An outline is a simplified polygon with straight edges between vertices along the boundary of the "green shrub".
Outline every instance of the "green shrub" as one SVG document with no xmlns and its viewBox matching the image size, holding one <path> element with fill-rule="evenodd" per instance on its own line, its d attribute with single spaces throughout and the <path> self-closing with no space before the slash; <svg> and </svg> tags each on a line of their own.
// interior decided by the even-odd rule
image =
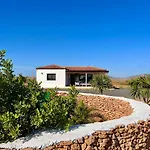
<svg viewBox="0 0 150 150">
<path fill-rule="evenodd" d="M 38 110 L 36 110 L 35 116 L 32 117 L 32 123 L 35 127 L 36 128 L 55 128 L 64 129 L 69 122 L 69 120 L 71 117 L 72 113 L 74 110 L 72 104 L 72 98 L 71 100 L 70 95 L 65 97 L 63 96 L 58 96 L 56 91 L 55 90 L 51 90 L 51 94 L 50 98 L 47 102 L 43 102 L 42 105 L 42 107 Z M 75 105 L 74 107 L 76 107 Z M 40 123 L 39 121 L 40 119 Z"/>
<path fill-rule="evenodd" d="M 77 104 L 77 96 L 79 92 L 78 92 L 73 85 L 69 90 L 69 94 L 66 96 L 58 96 L 57 89 L 46 90 L 42 89 L 38 83 L 34 80 L 25 78 L 21 75 L 17 76 L 13 73 L 13 64 L 11 60 L 5 58 L 6 51 L 2 50 L 4 51 L 0 51 L 0 142 L 4 142 L 13 140 L 19 137 L 24 136 L 32 131 L 40 129 L 52 128 L 61 129 L 67 129 L 73 124 L 82 123 L 86 123 L 88 119 L 89 109 L 82 103 Z"/>
<path fill-rule="evenodd" d="M 142 76 L 134 79 L 132 79 L 128 81 L 128 85 L 130 86 L 131 94 L 134 98 L 137 98 L 141 100 L 150 105 L 150 75 L 146 76 Z"/>
<path fill-rule="evenodd" d="M 90 119 L 90 116 L 91 112 L 95 109 L 91 108 L 88 108 L 84 103 L 82 100 L 80 100 L 77 106 L 74 111 L 74 116 L 72 116 L 72 120 L 74 124 L 80 124 L 89 123 L 93 121 Z"/>
<path fill-rule="evenodd" d="M 20 126 L 17 122 L 17 120 L 19 116 L 16 114 L 11 113 L 13 112 L 8 112 L 4 113 L 4 114 L 0 116 L 1 127 L 0 132 L 0 136 L 2 137 L 0 137 L 2 141 L 8 140 L 11 139 L 16 139 L 20 133 L 20 129 L 19 131 Z"/>
</svg>

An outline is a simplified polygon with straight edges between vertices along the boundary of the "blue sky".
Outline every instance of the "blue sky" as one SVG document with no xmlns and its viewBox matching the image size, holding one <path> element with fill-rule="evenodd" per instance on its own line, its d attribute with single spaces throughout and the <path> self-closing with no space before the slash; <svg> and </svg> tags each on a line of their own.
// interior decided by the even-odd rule
<svg viewBox="0 0 150 150">
<path fill-rule="evenodd" d="M 75 65 L 85 66 L 90 65 L 105 68 L 110 70 L 110 76 L 123 77 L 146 73 L 150 73 L 150 4 L 150 0 L 4 0 L 0 2 L 0 49 L 7 49 L 7 57 L 13 59 L 16 74 L 17 73 L 22 73 L 25 75 L 33 75 L 37 66 L 52 64 L 65 65 Z"/>
</svg>

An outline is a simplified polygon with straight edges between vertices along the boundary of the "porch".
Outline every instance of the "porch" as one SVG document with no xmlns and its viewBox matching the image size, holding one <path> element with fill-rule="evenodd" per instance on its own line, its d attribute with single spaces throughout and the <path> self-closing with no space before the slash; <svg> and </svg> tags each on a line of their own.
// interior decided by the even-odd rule
<svg viewBox="0 0 150 150">
<path fill-rule="evenodd" d="M 67 84 L 65 85 L 72 85 L 84 87 L 90 87 L 91 86 L 90 81 L 92 80 L 93 74 L 89 73 L 67 73 L 66 78 Z"/>
</svg>

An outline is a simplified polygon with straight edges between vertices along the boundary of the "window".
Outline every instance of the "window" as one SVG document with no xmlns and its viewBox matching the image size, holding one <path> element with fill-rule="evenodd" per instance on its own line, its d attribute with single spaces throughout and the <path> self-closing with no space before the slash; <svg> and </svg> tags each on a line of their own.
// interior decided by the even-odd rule
<svg viewBox="0 0 150 150">
<path fill-rule="evenodd" d="M 93 76 L 92 74 L 87 74 L 87 83 L 88 83 L 92 80 Z"/>
<path fill-rule="evenodd" d="M 79 79 L 81 83 L 85 83 L 85 74 L 80 74 L 79 77 Z"/>
<path fill-rule="evenodd" d="M 56 74 L 47 74 L 47 80 L 56 80 Z"/>
</svg>

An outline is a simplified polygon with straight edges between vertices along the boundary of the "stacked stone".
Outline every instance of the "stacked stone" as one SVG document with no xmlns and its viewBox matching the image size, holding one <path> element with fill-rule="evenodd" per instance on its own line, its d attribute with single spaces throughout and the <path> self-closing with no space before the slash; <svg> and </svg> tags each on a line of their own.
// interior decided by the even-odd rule
<svg viewBox="0 0 150 150">
<path fill-rule="evenodd" d="M 150 149 L 150 120 L 146 121 L 140 121 L 136 124 L 131 124 L 125 127 L 124 125 L 120 125 L 109 131 L 97 131 L 93 133 L 93 134 L 89 136 L 87 135 L 79 139 L 77 139 L 73 141 L 63 141 L 53 145 L 44 148 L 44 150 L 146 150 Z M 25 149 L 20 149 L 23 150 L 41 150 L 37 148 L 23 148 Z M 5 149 L 4 149 L 2 150 L 7 150 Z"/>
<path fill-rule="evenodd" d="M 45 148 L 45 150 L 53 150 L 57 149 L 58 150 L 146 150 L 150 149 L 150 120 L 146 121 L 140 121 L 136 124 L 131 124 L 126 127 L 123 125 L 115 126 L 117 127 L 109 131 L 97 131 L 90 136 L 86 136 L 76 140 L 72 141 L 64 141 L 52 146 Z"/>
<path fill-rule="evenodd" d="M 78 96 L 78 100 L 83 100 L 84 103 L 89 107 L 95 108 L 96 109 L 92 114 L 92 120 L 94 120 L 96 122 L 100 122 L 104 121 L 101 117 L 105 118 L 105 120 L 111 120 L 120 118 L 124 116 L 130 116 L 133 111 L 132 107 L 131 107 L 129 102 L 126 102 L 122 100 L 114 98 L 111 98 L 99 96 L 85 95 L 79 94 Z M 58 93 L 58 95 L 65 96 L 67 96 L 67 93 Z"/>
<path fill-rule="evenodd" d="M 124 116 L 128 116 L 132 114 L 133 110 L 129 102 L 126 102 L 122 100 L 114 98 L 109 98 L 98 96 L 93 96 L 79 95 L 78 98 L 79 100 L 83 100 L 83 101 L 88 107 L 92 107 L 96 109 L 96 111 L 93 111 L 93 115 L 91 115 L 97 117 L 99 113 L 100 117 L 101 115 L 107 120 L 111 120 L 120 118 Z M 93 118 L 95 121 L 96 122 L 100 122 L 97 119 Z"/>
</svg>

